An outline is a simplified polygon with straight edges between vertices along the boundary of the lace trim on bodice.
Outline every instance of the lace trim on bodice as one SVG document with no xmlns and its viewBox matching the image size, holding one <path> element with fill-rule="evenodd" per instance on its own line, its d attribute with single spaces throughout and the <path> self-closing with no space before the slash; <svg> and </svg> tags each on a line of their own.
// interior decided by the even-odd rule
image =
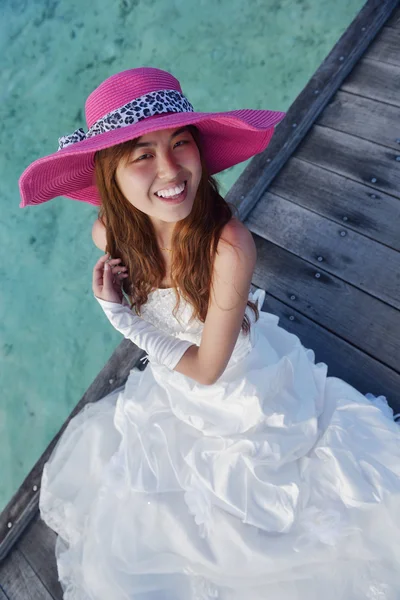
<svg viewBox="0 0 400 600">
<path fill-rule="evenodd" d="M 176 299 L 174 288 L 159 288 L 150 292 L 147 303 L 142 307 L 142 317 L 164 332 L 184 340 L 200 345 L 204 324 L 197 319 L 190 322 L 193 312 L 193 307 L 181 297 L 180 300 L 180 305 L 176 313 L 176 317 L 173 315 Z M 251 323 L 251 329 L 250 334 L 246 334 L 240 331 L 233 353 L 227 367 L 241 360 L 250 352 L 254 345 L 256 340 L 256 334 L 254 324 L 254 313 L 246 306 L 246 313 Z M 259 289 L 255 293 L 249 292 L 249 299 L 257 304 L 260 311 L 265 298 L 265 290 Z M 147 360 L 146 356 L 141 360 Z"/>
<path fill-rule="evenodd" d="M 176 319 L 172 313 L 176 300 L 174 288 L 159 288 L 150 292 L 147 303 L 142 308 L 142 316 L 167 333 L 173 334 L 182 331 L 199 331 L 203 329 L 204 324 L 197 320 L 192 321 L 189 326 L 189 322 L 193 312 L 192 306 L 181 297 Z M 260 311 L 265 297 L 265 291 L 259 288 L 255 293 L 249 292 L 249 299 L 257 304 Z M 246 311 L 252 322 L 254 320 L 254 316 L 247 306 Z"/>
</svg>

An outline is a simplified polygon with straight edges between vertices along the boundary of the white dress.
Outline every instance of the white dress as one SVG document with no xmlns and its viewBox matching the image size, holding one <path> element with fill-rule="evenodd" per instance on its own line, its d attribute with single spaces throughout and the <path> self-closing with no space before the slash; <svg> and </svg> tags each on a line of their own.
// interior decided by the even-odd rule
<svg viewBox="0 0 400 600">
<path fill-rule="evenodd" d="M 162 365 L 148 363 L 144 371 L 132 369 L 125 385 L 98 401 L 87 405 L 71 420 L 44 467 L 39 504 L 42 519 L 57 533 L 56 555 L 59 578 L 66 600 L 380 600 L 400 599 L 400 429 L 384 397 L 365 396 L 339 378 L 327 377 L 327 364 L 315 362 L 315 352 L 304 347 L 297 336 L 280 327 L 277 315 L 261 311 L 258 323 L 247 306 L 246 312 L 252 323 L 250 338 L 241 332 L 226 371 L 213 386 L 205 386 Z M 188 324 L 192 308 L 182 300 L 177 319 L 171 314 L 176 300 L 171 288 L 152 291 L 142 316 L 164 331 L 199 344 L 203 325 L 198 321 Z M 260 290 L 248 296 L 261 306 L 266 292 Z"/>
</svg>

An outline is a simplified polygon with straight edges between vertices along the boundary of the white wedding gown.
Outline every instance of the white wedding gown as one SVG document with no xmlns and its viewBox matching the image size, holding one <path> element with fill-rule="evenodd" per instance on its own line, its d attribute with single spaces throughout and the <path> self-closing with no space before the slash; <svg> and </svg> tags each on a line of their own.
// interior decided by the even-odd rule
<svg viewBox="0 0 400 600">
<path fill-rule="evenodd" d="M 279 317 L 263 311 L 257 324 L 249 308 L 245 309 L 252 323 L 251 337 L 240 334 L 226 371 L 213 386 L 205 386 L 160 364 L 149 362 L 144 372 L 132 368 L 125 385 L 95 403 L 88 404 L 69 423 L 44 468 L 40 496 L 40 516 L 57 534 L 56 555 L 59 578 L 67 600 L 367 600 L 398 600 L 400 596 L 400 429 L 384 397 L 367 397 L 339 378 L 327 377 L 327 364 L 315 362 L 315 352 L 304 347 L 298 338 L 278 325 Z M 189 325 L 191 307 L 182 300 L 177 319 L 171 314 L 176 300 L 171 288 L 152 291 L 142 316 L 164 331 L 199 344 L 203 325 L 198 320 Z M 261 306 L 266 292 L 260 290 L 248 296 Z"/>
</svg>

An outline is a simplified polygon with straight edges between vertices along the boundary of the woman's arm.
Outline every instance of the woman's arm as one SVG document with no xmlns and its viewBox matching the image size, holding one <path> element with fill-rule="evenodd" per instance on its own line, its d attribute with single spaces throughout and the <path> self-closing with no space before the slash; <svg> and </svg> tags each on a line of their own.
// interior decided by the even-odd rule
<svg viewBox="0 0 400 600">
<path fill-rule="evenodd" d="M 146 351 L 150 362 L 155 361 L 191 378 L 201 384 L 208 385 L 208 379 L 201 371 L 198 358 L 198 346 L 189 342 L 175 338 L 162 332 L 143 319 L 133 314 L 124 296 L 122 298 L 122 304 L 106 301 L 94 295 L 110 322 L 126 338 L 134 342 L 137 346 Z M 106 243 L 105 227 L 97 218 L 92 227 L 92 240 L 98 248 L 105 251 Z M 140 329 L 135 328 L 138 318 L 140 322 Z"/>
<path fill-rule="evenodd" d="M 179 361 L 174 368 L 174 370 L 191 378 L 195 380 L 199 383 L 203 385 L 209 385 L 210 383 L 206 377 L 205 378 L 200 368 L 199 359 L 199 346 L 193 345 L 186 350 Z"/>
<path fill-rule="evenodd" d="M 149 362 L 156 362 L 181 373 L 193 379 L 199 383 L 207 385 L 208 383 L 202 375 L 198 362 L 198 346 L 187 340 L 182 340 L 159 330 L 146 320 L 134 314 L 129 307 L 116 302 L 109 302 L 95 296 L 107 317 L 115 329 L 122 333 L 126 339 L 129 339 L 148 354 Z"/>
<path fill-rule="evenodd" d="M 241 328 L 246 309 L 252 279 L 257 257 L 255 242 L 250 231 L 244 225 L 233 225 L 229 223 L 224 230 L 224 238 L 229 241 L 227 246 L 221 239 L 218 245 L 218 252 L 215 258 L 213 269 L 213 277 L 208 308 L 200 344 L 196 352 L 197 367 L 208 385 L 215 383 L 224 372 L 233 353 Z M 186 355 L 177 366 L 185 371 L 190 371 L 191 364 L 186 362 Z"/>
</svg>

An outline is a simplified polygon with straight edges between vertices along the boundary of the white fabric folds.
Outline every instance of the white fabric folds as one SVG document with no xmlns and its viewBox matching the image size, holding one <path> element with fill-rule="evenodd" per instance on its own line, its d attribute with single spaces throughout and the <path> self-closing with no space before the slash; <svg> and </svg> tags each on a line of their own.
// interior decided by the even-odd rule
<svg viewBox="0 0 400 600">
<path fill-rule="evenodd" d="M 67 600 L 399 600 L 400 584 L 400 429 L 384 396 L 365 395 L 341 379 L 329 375 L 326 363 L 315 363 L 314 351 L 303 346 L 299 338 L 280 327 L 277 315 L 262 311 L 249 336 L 240 334 L 226 370 L 214 385 L 203 385 L 155 361 L 141 371 L 133 369 L 122 387 L 94 403 L 87 404 L 69 423 L 44 467 L 39 500 L 40 516 L 58 534 L 56 552 L 58 575 Z M 142 316 L 156 328 L 182 341 L 199 344 L 203 323 L 190 321 L 192 308 L 185 303 L 175 317 L 172 313 L 176 297 L 171 289 L 152 292 Z M 132 324 L 130 315 L 118 310 L 116 322 L 124 329 Z M 262 294 L 249 296 L 262 304 Z"/>
</svg>

